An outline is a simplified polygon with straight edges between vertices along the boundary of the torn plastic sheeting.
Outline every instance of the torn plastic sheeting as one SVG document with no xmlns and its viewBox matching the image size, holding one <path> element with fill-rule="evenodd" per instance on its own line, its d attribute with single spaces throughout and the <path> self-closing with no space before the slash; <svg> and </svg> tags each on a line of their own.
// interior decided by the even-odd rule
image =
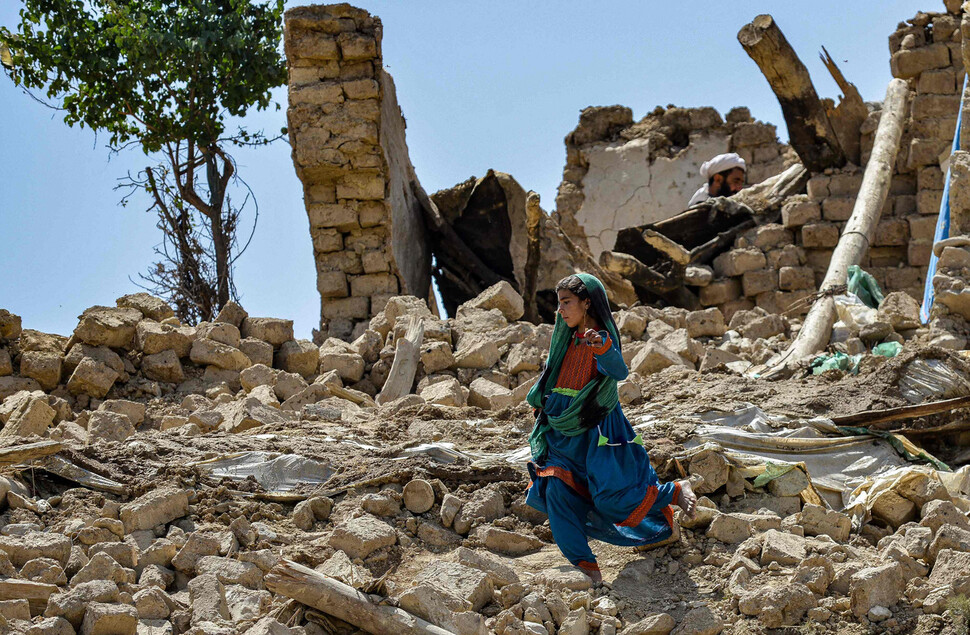
<svg viewBox="0 0 970 635">
<path fill-rule="evenodd" d="M 956 472 L 941 472 L 926 466 L 917 466 L 907 465 L 892 469 L 874 477 L 863 479 L 853 482 L 853 490 L 849 492 L 845 506 L 845 512 L 851 516 L 853 527 L 857 529 L 871 518 L 873 508 L 882 494 L 888 491 L 902 490 L 908 482 L 925 476 L 942 483 L 951 497 L 960 497 L 970 493 L 970 466 L 965 466 Z"/>
<path fill-rule="evenodd" d="M 812 483 L 829 505 L 840 510 L 849 502 L 849 494 L 862 480 L 893 468 L 908 465 L 886 441 L 868 436 L 844 437 L 824 437 L 823 433 L 839 434 L 838 429 L 827 419 L 811 419 L 798 429 L 772 430 L 767 421 L 784 422 L 784 417 L 770 417 L 756 407 L 750 406 L 735 413 L 706 413 L 699 418 L 713 424 L 698 426 L 692 439 L 685 444 L 685 448 L 694 449 L 707 443 L 716 443 L 728 457 L 750 467 L 759 466 L 745 475 L 749 477 L 762 473 L 764 464 L 803 464 Z"/>
<path fill-rule="evenodd" d="M 249 451 L 191 464 L 211 473 L 214 477 L 244 480 L 251 476 L 268 492 L 286 492 L 304 484 L 321 484 L 327 481 L 333 473 L 329 463 L 312 459 L 298 455 L 256 451 Z"/>
<path fill-rule="evenodd" d="M 915 359 L 908 364 L 901 374 L 898 383 L 902 396 L 911 403 L 919 403 L 925 400 L 932 400 L 953 398 L 970 394 L 970 382 L 947 365 L 944 361 L 937 359 Z"/>
<path fill-rule="evenodd" d="M 447 442 L 435 442 L 422 444 L 403 449 L 397 453 L 393 460 L 403 460 L 414 456 L 425 455 L 439 462 L 446 463 L 452 463 L 460 458 L 464 458 L 470 461 L 474 461 L 483 457 L 483 455 L 464 452 L 456 449 L 453 443 Z"/>
</svg>

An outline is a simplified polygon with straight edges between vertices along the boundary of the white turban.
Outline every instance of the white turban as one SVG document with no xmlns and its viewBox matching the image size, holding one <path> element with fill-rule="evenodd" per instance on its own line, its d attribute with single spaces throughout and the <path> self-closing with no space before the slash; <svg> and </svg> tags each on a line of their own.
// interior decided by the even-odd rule
<svg viewBox="0 0 970 635">
<path fill-rule="evenodd" d="M 706 182 L 714 175 L 735 168 L 746 169 L 746 164 L 744 159 L 736 153 L 727 153 L 718 155 L 703 163 L 700 168 L 700 175 Z"/>
</svg>

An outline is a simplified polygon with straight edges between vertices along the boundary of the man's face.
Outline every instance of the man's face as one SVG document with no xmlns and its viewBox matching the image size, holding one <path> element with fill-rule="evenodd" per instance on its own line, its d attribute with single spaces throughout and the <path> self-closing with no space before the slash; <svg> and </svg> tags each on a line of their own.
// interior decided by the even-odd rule
<svg viewBox="0 0 970 635">
<path fill-rule="evenodd" d="M 738 192 L 743 188 L 745 179 L 745 171 L 739 168 L 735 168 L 725 175 L 717 173 L 714 177 L 714 185 L 716 189 L 714 196 L 730 196 Z"/>
</svg>

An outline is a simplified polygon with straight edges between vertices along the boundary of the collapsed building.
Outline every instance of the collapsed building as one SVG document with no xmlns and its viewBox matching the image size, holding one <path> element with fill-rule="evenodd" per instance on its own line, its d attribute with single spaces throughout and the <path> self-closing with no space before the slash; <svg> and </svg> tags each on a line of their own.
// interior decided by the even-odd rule
<svg viewBox="0 0 970 635">
<path fill-rule="evenodd" d="M 970 386 L 966 349 L 970 311 L 970 152 L 949 150 L 961 108 L 962 44 L 970 39 L 970 13 L 948 0 L 945 12 L 917 14 L 889 37 L 894 80 L 883 104 L 865 104 L 844 77 L 840 104 L 816 97 L 802 74 L 800 113 L 818 125 L 790 128 L 791 145 L 780 144 L 773 126 L 752 120 L 746 109 L 660 108 L 636 122 L 623 106 L 585 109 L 567 140 L 567 160 L 553 213 L 510 175 L 494 171 L 428 195 L 407 158 L 404 122 L 390 77 L 381 66 L 381 20 L 349 5 L 298 7 L 285 14 L 293 159 L 304 190 L 322 305 L 316 341 L 296 337 L 288 319 L 252 316 L 232 302 L 211 323 L 181 324 L 165 301 L 140 293 L 83 311 L 69 337 L 25 328 L 17 314 L 0 310 L 0 631 L 31 634 L 339 635 L 409 632 L 464 635 L 711 634 L 799 627 L 817 632 L 956 633 L 968 626 L 965 596 L 970 589 L 970 453 L 965 449 Z M 606 586 L 563 564 L 546 517 L 524 504 L 532 413 L 523 398 L 537 379 L 551 341 L 555 281 L 582 269 L 596 272 L 608 287 L 630 376 L 618 384 L 619 399 L 663 481 L 689 477 L 700 497 L 697 517 L 676 516 L 673 543 L 649 552 L 596 544 Z M 824 329 L 824 363 L 775 382 L 753 373 L 794 346 L 834 294 L 846 314 Z M 729 149 L 747 158 L 749 189 L 685 211 L 700 160 Z M 843 239 L 864 245 L 858 262 L 888 294 L 874 307 L 829 286 Z M 934 303 L 926 324 L 918 300 L 935 257 Z M 883 199 L 870 231 L 857 230 L 856 209 Z M 934 235 L 939 209 L 950 210 L 949 237 Z M 430 294 L 432 275 L 440 288 L 446 318 Z M 751 28 L 771 33 L 771 16 L 758 16 Z M 754 50 L 756 38 L 742 29 L 741 45 Z"/>
</svg>

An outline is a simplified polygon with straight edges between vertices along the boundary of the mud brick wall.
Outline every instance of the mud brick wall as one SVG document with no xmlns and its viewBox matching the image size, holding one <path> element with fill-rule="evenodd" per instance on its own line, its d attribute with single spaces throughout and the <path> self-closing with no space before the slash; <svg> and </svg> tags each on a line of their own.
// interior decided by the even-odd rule
<svg viewBox="0 0 970 635">
<path fill-rule="evenodd" d="M 585 108 L 581 113 L 578 126 L 565 138 L 567 158 L 557 196 L 555 217 L 572 240 L 585 247 L 597 258 L 602 251 L 612 249 L 618 229 L 657 222 L 683 212 L 692 194 L 704 183 L 699 174 L 700 164 L 718 154 L 737 151 L 748 163 L 747 182 L 752 185 L 778 173 L 794 160 L 787 146 L 778 143 L 775 126 L 755 121 L 746 108 L 734 108 L 724 118 L 713 108 L 658 108 L 635 123 L 631 109 L 621 106 Z"/>
<path fill-rule="evenodd" d="M 418 182 L 407 154 L 402 117 L 391 78 L 382 68 L 381 21 L 363 10 L 346 5 L 320 5 L 291 9 L 285 13 L 285 45 L 289 71 L 289 132 L 297 174 L 302 181 L 317 274 L 317 288 L 321 297 L 321 335 L 347 339 L 364 328 L 368 319 L 382 309 L 390 297 L 404 293 L 427 297 L 430 283 L 430 260 L 421 212 L 410 185 Z"/>
</svg>

